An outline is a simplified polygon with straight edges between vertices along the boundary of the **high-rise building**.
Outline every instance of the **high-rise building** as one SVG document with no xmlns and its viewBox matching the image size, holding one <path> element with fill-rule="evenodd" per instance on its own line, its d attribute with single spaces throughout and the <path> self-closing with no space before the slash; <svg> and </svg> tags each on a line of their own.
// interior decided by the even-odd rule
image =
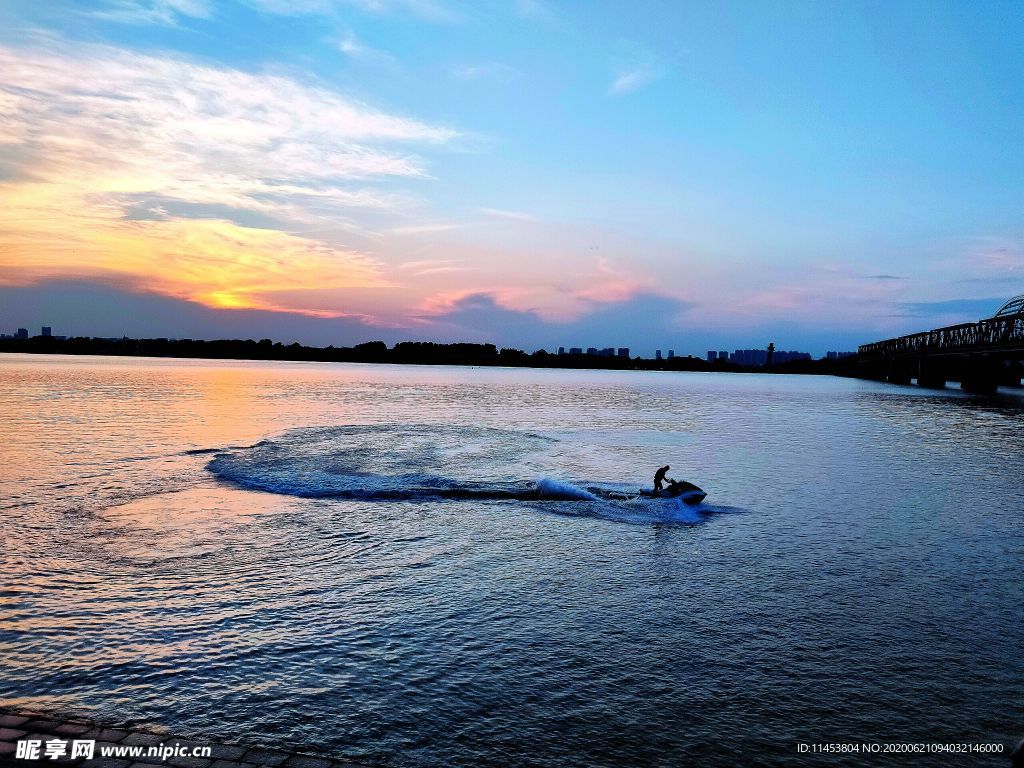
<svg viewBox="0 0 1024 768">
<path fill-rule="evenodd" d="M 617 357 L 629 358 L 630 354 L 629 348 L 617 348 Z"/>
<path fill-rule="evenodd" d="M 707 362 L 715 362 L 718 357 L 718 352 L 710 349 L 707 353 Z"/>
<path fill-rule="evenodd" d="M 597 355 L 599 354 L 599 350 L 597 348 L 593 347 L 589 347 L 586 351 L 587 356 L 588 355 Z"/>
<path fill-rule="evenodd" d="M 729 361 L 729 353 L 723 349 L 718 352 L 718 359 L 724 361 Z"/>
<path fill-rule="evenodd" d="M 41 326 L 41 335 L 44 337 L 52 337 L 52 328 L 49 326 Z"/>
<path fill-rule="evenodd" d="M 563 357 L 566 353 L 564 346 L 560 346 L 558 349 L 558 355 Z"/>
<path fill-rule="evenodd" d="M 14 338 L 21 339 L 28 339 L 28 330 L 24 328 L 18 328 Z"/>
<path fill-rule="evenodd" d="M 657 348 L 655 358 L 658 361 L 662 360 L 662 350 Z"/>
<path fill-rule="evenodd" d="M 576 347 L 572 347 L 569 351 L 570 356 L 571 355 L 581 355 L 583 352 L 582 348 Z"/>
<path fill-rule="evenodd" d="M 669 360 L 674 359 L 675 355 L 674 350 L 669 349 L 667 356 Z"/>
</svg>

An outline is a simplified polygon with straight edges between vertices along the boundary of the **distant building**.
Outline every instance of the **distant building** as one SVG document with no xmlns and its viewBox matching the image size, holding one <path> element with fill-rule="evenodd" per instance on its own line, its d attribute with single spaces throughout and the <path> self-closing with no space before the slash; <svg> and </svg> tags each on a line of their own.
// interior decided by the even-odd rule
<svg viewBox="0 0 1024 768">
<path fill-rule="evenodd" d="M 657 349 L 656 352 L 655 359 L 659 361 L 662 360 L 662 353 L 661 349 Z"/>
<path fill-rule="evenodd" d="M 729 356 L 728 352 L 724 350 L 720 350 L 718 353 L 718 359 L 724 361 L 729 361 Z"/>
<path fill-rule="evenodd" d="M 768 350 L 760 349 L 737 349 L 726 358 L 724 353 L 719 352 L 719 359 L 727 359 L 733 363 L 747 367 L 758 367 L 784 363 L 799 360 L 812 360 L 811 353 L 795 351 L 779 351 L 774 349 L 774 345 L 770 345 Z"/>
<path fill-rule="evenodd" d="M 710 349 L 707 353 L 707 362 L 715 362 L 718 357 L 718 352 Z"/>
<path fill-rule="evenodd" d="M 560 346 L 558 349 L 558 355 L 563 357 L 566 353 L 564 346 Z"/>
<path fill-rule="evenodd" d="M 669 349 L 668 352 L 667 356 L 669 360 L 674 359 L 675 355 L 675 354 L 674 350 Z"/>
<path fill-rule="evenodd" d="M 52 337 L 52 328 L 49 326 L 41 326 L 41 335 L 44 337 Z"/>
<path fill-rule="evenodd" d="M 734 363 L 749 367 L 763 366 L 767 360 L 767 351 L 758 349 L 748 349 L 742 350 L 738 349 L 729 355 L 729 360 Z"/>
<path fill-rule="evenodd" d="M 586 351 L 587 356 L 588 355 L 597 355 L 599 354 L 599 350 L 597 348 L 593 347 L 589 347 Z"/>
<path fill-rule="evenodd" d="M 835 360 L 853 356 L 857 354 L 856 352 L 849 352 L 827 351 L 827 360 Z"/>
<path fill-rule="evenodd" d="M 617 348 L 617 357 L 627 358 L 631 357 L 630 356 L 630 352 L 629 348 Z"/>
<path fill-rule="evenodd" d="M 810 353 L 795 351 L 777 351 L 774 358 L 776 363 L 780 363 L 789 362 L 797 360 L 809 360 L 813 359 Z"/>
<path fill-rule="evenodd" d="M 28 330 L 24 328 L 19 328 L 15 334 L 15 338 L 20 339 L 28 339 Z"/>
<path fill-rule="evenodd" d="M 572 347 L 569 351 L 570 356 L 571 355 L 579 355 L 583 354 L 583 352 L 582 348 L 576 347 Z"/>
</svg>

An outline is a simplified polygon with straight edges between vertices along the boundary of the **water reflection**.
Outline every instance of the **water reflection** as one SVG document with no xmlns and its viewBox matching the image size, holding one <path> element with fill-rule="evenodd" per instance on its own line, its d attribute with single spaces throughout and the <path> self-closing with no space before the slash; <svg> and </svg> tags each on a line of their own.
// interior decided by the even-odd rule
<svg viewBox="0 0 1024 768">
<path fill-rule="evenodd" d="M 866 740 L 1008 741 L 1018 734 L 1011 702 L 1024 671 L 1020 601 L 1024 454 L 1019 447 L 1020 401 L 823 378 L 151 361 L 6 357 L 0 363 L 0 406 L 5 414 L 0 500 L 4 513 L 0 637 L 6 701 L 237 737 L 248 735 L 402 765 L 575 765 L 734 764 L 755 753 L 770 763 L 799 764 L 791 744 L 852 733 Z M 493 499 L 440 503 L 314 498 L 239 489 L 206 470 L 213 451 L 241 450 L 294 429 L 426 422 L 456 428 L 543 436 L 543 449 L 480 457 L 476 472 L 486 480 L 553 478 L 641 487 L 664 462 L 709 491 L 710 518 L 703 526 L 627 525 L 598 516 L 551 515 L 543 505 Z M 327 442 L 292 464 L 292 479 L 327 466 L 345 446 Z M 438 466 L 450 474 L 457 461 L 439 453 Z M 402 447 L 381 439 L 381 452 Z"/>
</svg>

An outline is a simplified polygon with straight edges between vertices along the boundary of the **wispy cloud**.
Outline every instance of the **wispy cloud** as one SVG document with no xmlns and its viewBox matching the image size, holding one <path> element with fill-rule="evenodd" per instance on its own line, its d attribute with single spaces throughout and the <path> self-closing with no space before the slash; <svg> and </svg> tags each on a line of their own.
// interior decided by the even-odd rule
<svg viewBox="0 0 1024 768">
<path fill-rule="evenodd" d="M 553 17 L 554 13 L 550 5 L 542 0 L 515 0 L 514 5 L 515 12 L 526 18 L 534 18 L 547 19 Z"/>
<path fill-rule="evenodd" d="M 393 66 L 397 63 L 396 57 L 386 51 L 368 46 L 358 39 L 352 31 L 348 31 L 337 41 L 337 46 L 340 51 L 351 59 L 369 64 Z"/>
<path fill-rule="evenodd" d="M 261 206 L 266 194 L 330 194 L 331 187 L 347 181 L 383 176 L 420 176 L 424 173 L 421 161 L 407 152 L 393 149 L 398 144 L 441 144 L 458 136 L 454 130 L 380 112 L 328 90 L 278 76 L 246 73 L 96 46 L 74 52 L 50 53 L 0 47 L 0 139 L 17 145 L 17 151 L 33 161 L 33 172 L 55 183 L 68 183 L 87 175 L 94 193 L 157 192 L 195 201 Z"/>
<path fill-rule="evenodd" d="M 418 277 L 440 274 L 447 274 L 471 270 L 473 268 L 458 260 L 450 259 L 428 259 L 424 260 L 415 260 L 402 263 L 396 269 L 411 276 Z"/>
<path fill-rule="evenodd" d="M 977 319 L 991 317 L 1008 298 L 993 297 L 989 298 L 944 300 L 927 302 L 905 302 L 897 305 L 901 316 L 925 319 L 935 326 L 971 322 Z M 927 330 L 926 327 L 918 330 Z"/>
<path fill-rule="evenodd" d="M 447 23 L 460 20 L 462 16 L 455 8 L 438 0 L 240 0 L 259 12 L 281 16 L 321 16 L 338 19 L 353 9 L 376 15 L 409 16 L 430 22 Z M 126 24 L 176 26 L 184 18 L 202 19 L 211 18 L 216 10 L 214 0 L 101 0 L 102 4 L 89 15 L 103 20 Z"/>
<path fill-rule="evenodd" d="M 646 66 L 636 66 L 619 72 L 614 77 L 608 88 L 608 94 L 613 95 L 623 95 L 633 92 L 654 81 L 658 75 L 654 70 Z"/>
<path fill-rule="evenodd" d="M 618 61 L 613 66 L 614 74 L 607 91 L 609 95 L 619 96 L 631 93 L 651 83 L 662 75 L 663 67 L 660 61 L 650 51 L 633 46 L 627 53 L 619 57 Z"/>
<path fill-rule="evenodd" d="M 336 16 L 345 10 L 354 8 L 367 13 L 391 15 L 408 15 L 428 21 L 437 22 L 450 22 L 459 20 L 462 16 L 454 8 L 438 0 L 246 0 L 250 5 L 264 11 L 280 15 L 323 15 Z"/>
<path fill-rule="evenodd" d="M 429 223 L 392 227 L 388 231 L 389 234 L 401 236 L 419 235 L 443 232 L 455 230 L 461 228 L 461 224 L 453 222 L 435 222 Z"/>
<path fill-rule="evenodd" d="M 980 269 L 997 273 L 1019 276 L 1024 270 L 1024 244 L 1010 238 L 998 237 L 976 238 L 976 242 L 970 253 L 970 259 Z"/>
<path fill-rule="evenodd" d="M 94 17 L 109 21 L 132 24 L 174 26 L 178 24 L 180 17 L 199 18 L 209 18 L 212 14 L 212 6 L 209 0 L 108 0 L 108 2 L 92 13 Z"/>
<path fill-rule="evenodd" d="M 514 221 L 525 222 L 533 222 L 537 220 L 535 216 L 524 212 L 485 207 L 478 209 L 479 213 L 490 217 Z"/>
<path fill-rule="evenodd" d="M 498 62 L 490 61 L 452 67 L 450 71 L 452 75 L 458 79 L 467 81 L 488 80 L 503 83 L 510 83 L 522 77 L 523 73 L 517 68 Z"/>
<path fill-rule="evenodd" d="M 933 267 L 937 275 L 941 276 L 942 282 L 975 283 L 988 283 L 996 286 L 1003 280 L 1019 280 L 1024 277 L 1024 242 L 1009 236 L 986 235 L 973 237 L 962 242 L 954 249 L 959 252 L 933 263 Z"/>
</svg>

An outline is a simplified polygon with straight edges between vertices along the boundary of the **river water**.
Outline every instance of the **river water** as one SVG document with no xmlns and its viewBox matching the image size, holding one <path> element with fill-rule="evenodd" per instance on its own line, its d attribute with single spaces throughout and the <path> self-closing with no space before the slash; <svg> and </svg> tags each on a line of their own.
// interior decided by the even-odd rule
<svg viewBox="0 0 1024 768">
<path fill-rule="evenodd" d="M 826 377 L 6 356 L 0 356 L 2 554 L 0 558 L 0 698 L 4 703 L 331 753 L 396 766 L 864 765 L 864 756 L 798 754 L 799 742 L 1015 743 L 1024 733 L 1024 475 L 1023 398 L 1009 393 L 990 398 Z M 702 506 L 602 497 L 609 491 L 636 491 L 663 464 L 709 493 Z M 1007 755 L 903 758 L 909 764 L 1006 765 Z"/>
</svg>

